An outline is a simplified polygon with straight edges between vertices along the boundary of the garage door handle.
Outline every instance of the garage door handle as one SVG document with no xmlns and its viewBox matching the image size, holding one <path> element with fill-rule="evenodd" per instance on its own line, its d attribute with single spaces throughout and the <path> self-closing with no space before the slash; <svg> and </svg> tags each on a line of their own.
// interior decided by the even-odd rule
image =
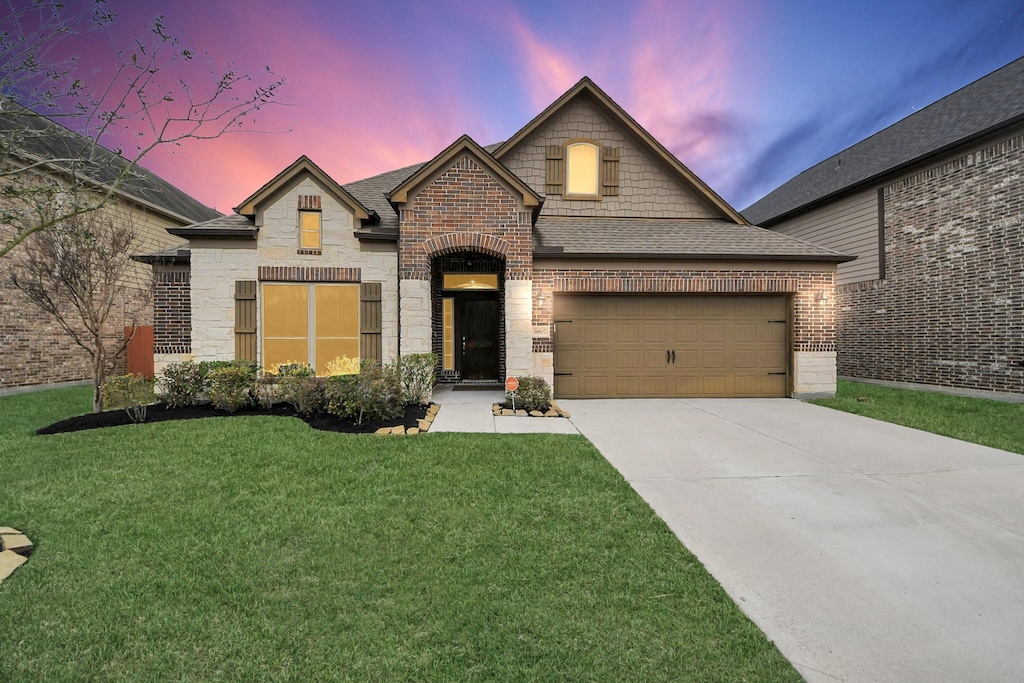
<svg viewBox="0 0 1024 683">
<path fill-rule="evenodd" d="M 672 349 L 671 354 L 672 364 L 675 364 L 676 356 L 674 349 L 673 351 Z"/>
<path fill-rule="evenodd" d="M 666 354 L 666 364 L 670 363 L 671 361 L 671 351 L 667 349 Z"/>
<path fill-rule="evenodd" d="M 769 375 L 784 375 L 788 374 L 784 371 L 780 372 L 772 372 L 766 373 Z"/>
</svg>

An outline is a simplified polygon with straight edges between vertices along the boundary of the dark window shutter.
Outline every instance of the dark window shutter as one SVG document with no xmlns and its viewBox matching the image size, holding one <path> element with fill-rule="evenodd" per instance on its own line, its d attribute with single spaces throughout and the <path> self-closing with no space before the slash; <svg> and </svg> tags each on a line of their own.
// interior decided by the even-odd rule
<svg viewBox="0 0 1024 683">
<path fill-rule="evenodd" d="M 257 281 L 235 281 L 235 358 L 241 360 L 256 361 L 256 334 L 257 330 L 256 313 L 256 295 Z"/>
<path fill-rule="evenodd" d="M 368 282 L 360 284 L 360 360 L 372 360 L 382 364 L 382 284 Z"/>
<path fill-rule="evenodd" d="M 605 147 L 603 151 L 602 168 L 602 194 L 605 196 L 618 196 L 620 187 L 619 182 L 619 164 L 620 154 L 618 148 Z"/>
<path fill-rule="evenodd" d="M 563 191 L 565 172 L 564 147 L 560 145 L 548 145 L 546 155 L 546 182 L 545 193 L 548 195 L 562 195 Z"/>
</svg>

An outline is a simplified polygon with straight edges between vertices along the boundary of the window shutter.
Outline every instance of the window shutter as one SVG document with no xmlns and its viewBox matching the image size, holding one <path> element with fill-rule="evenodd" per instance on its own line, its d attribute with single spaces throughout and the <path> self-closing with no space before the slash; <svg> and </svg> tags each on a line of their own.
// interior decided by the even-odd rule
<svg viewBox="0 0 1024 683">
<path fill-rule="evenodd" d="M 372 360 L 382 364 L 382 285 L 378 283 L 360 283 L 360 360 Z"/>
<path fill-rule="evenodd" d="M 605 147 L 603 151 L 602 170 L 602 194 L 605 196 L 619 196 L 619 165 L 620 153 L 618 148 Z"/>
<path fill-rule="evenodd" d="M 564 147 L 560 145 L 548 145 L 546 155 L 546 181 L 545 194 L 550 195 L 559 195 L 563 194 L 563 190 L 565 173 L 564 152 Z"/>
<path fill-rule="evenodd" d="M 256 281 L 235 281 L 235 359 L 240 360 L 256 361 L 256 334 L 257 330 L 256 315 Z"/>
</svg>

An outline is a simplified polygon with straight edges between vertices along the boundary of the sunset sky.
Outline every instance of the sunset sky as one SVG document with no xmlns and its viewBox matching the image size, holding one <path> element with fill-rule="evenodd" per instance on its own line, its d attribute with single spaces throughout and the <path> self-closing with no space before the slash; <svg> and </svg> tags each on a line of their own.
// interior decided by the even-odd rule
<svg viewBox="0 0 1024 683">
<path fill-rule="evenodd" d="M 266 133 L 241 133 L 154 151 L 143 164 L 207 204 L 225 213 L 303 153 L 343 183 L 430 158 L 465 132 L 484 145 L 506 139 L 586 74 L 733 206 L 742 209 L 800 171 L 1024 54 L 1024 4 L 1020 0 L 804 2 L 754 0 L 593 2 L 507 1 L 334 2 L 327 0 L 173 0 L 109 0 L 119 19 L 112 28 L 63 41 L 60 49 L 82 56 L 84 74 L 98 82 L 111 71 L 117 49 L 141 34 L 156 14 L 164 14 L 167 31 L 220 66 L 231 60 L 239 67 L 259 74 L 267 66 L 286 80 L 278 106 L 261 111 L 254 127 Z M 130 145 L 131 141 L 105 140 L 107 146 Z"/>
</svg>

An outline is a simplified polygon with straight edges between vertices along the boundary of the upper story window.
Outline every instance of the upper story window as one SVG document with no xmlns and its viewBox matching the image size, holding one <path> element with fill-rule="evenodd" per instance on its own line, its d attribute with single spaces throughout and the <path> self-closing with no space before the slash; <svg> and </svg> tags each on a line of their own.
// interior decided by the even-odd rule
<svg viewBox="0 0 1024 683">
<path fill-rule="evenodd" d="M 317 210 L 299 210 L 299 224 L 300 232 L 299 249 L 305 249 L 318 250 L 322 248 L 322 228 L 321 211 Z"/>
<path fill-rule="evenodd" d="M 565 196 L 570 197 L 582 197 L 595 198 L 599 197 L 599 189 L 600 150 L 597 145 L 587 142 L 574 142 L 566 145 Z"/>
</svg>

